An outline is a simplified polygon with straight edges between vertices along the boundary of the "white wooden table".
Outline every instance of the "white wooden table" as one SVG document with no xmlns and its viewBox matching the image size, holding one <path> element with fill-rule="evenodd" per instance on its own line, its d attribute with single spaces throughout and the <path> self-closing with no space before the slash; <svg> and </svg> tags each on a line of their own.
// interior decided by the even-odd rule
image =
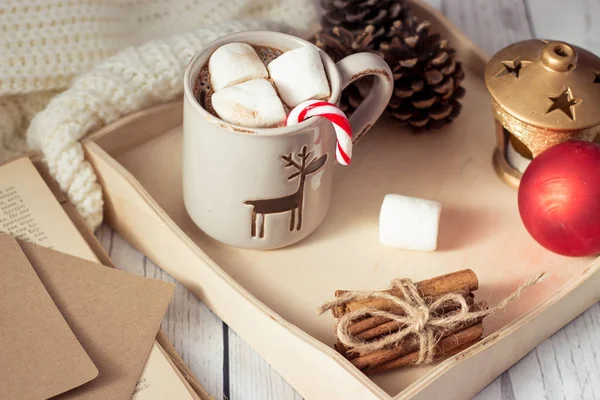
<svg viewBox="0 0 600 400">
<path fill-rule="evenodd" d="M 214 399 L 231 399 L 284 400 L 301 398 L 257 353 L 205 306 L 179 284 L 162 326 L 184 359 Z M 533 37 L 564 40 L 600 54 L 600 0 L 427 0 L 438 8 L 490 55 L 510 43 Z M 476 396 L 477 400 L 600 399 L 600 305 L 596 304 L 585 313 L 544 342 Z M 119 236 L 104 226 L 98 231 L 97 235 L 119 268 L 142 275 L 173 281 L 170 277 L 133 248 Z"/>
</svg>

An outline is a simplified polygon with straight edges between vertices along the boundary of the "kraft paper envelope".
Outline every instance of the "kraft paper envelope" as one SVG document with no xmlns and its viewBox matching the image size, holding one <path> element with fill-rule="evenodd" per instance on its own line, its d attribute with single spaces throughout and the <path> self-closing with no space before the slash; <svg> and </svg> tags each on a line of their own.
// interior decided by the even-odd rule
<svg viewBox="0 0 600 400">
<path fill-rule="evenodd" d="M 158 280 L 141 277 L 19 240 L 19 245 L 68 324 L 100 372 L 98 377 L 88 383 L 59 396 L 55 399 L 102 400 L 130 400 L 138 379 L 147 359 L 174 290 L 174 285 Z"/>
<path fill-rule="evenodd" d="M 93 379 L 98 375 L 98 371 L 69 327 L 15 240 L 3 235 L 0 239 L 0 253 L 2 257 L 0 263 L 0 399 L 47 399 L 79 386 Z"/>
</svg>

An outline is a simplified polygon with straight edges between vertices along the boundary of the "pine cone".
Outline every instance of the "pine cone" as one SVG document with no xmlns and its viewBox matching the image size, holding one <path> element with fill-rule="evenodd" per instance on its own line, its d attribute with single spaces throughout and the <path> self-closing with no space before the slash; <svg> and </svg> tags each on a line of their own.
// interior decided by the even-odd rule
<svg viewBox="0 0 600 400">
<path fill-rule="evenodd" d="M 394 72 L 395 90 L 387 109 L 392 116 L 418 130 L 438 128 L 453 120 L 460 113 L 461 105 L 457 100 L 464 94 L 464 90 L 460 85 L 465 76 L 460 63 L 455 61 L 455 50 L 448 47 L 448 42 L 436 34 L 429 34 L 429 21 L 420 22 L 413 16 L 406 0 L 321 0 L 321 4 L 325 11 L 321 21 L 321 32 L 317 35 L 315 44 L 332 57 L 335 62 L 347 56 L 358 52 L 367 51 L 373 52 L 382 56 Z M 339 107 L 350 116 L 367 94 L 372 84 L 372 78 L 366 77 L 355 82 L 343 91 Z"/>
<path fill-rule="evenodd" d="M 331 31 L 336 27 L 342 28 L 354 35 L 359 35 L 367 26 L 371 25 L 375 27 L 373 34 L 372 48 L 378 48 L 381 42 L 384 38 L 385 33 L 389 31 L 394 21 L 399 20 L 403 20 L 410 11 L 405 0 L 321 0 L 321 6 L 324 11 L 321 21 L 323 31 Z"/>
<path fill-rule="evenodd" d="M 341 27 L 334 27 L 330 30 L 322 30 L 317 34 L 315 44 L 329 55 L 336 63 L 345 57 L 358 52 L 369 51 L 374 51 L 373 40 L 375 29 L 374 25 L 369 25 L 357 33 L 353 33 Z"/>
<path fill-rule="evenodd" d="M 317 34 L 315 45 L 322 49 L 336 62 L 352 54 L 360 52 L 374 52 L 373 47 L 373 40 L 375 32 L 375 26 L 369 25 L 361 31 L 354 34 L 343 28 L 335 27 L 330 31 L 322 31 Z M 349 115 L 356 109 L 368 92 L 373 80 L 369 77 L 365 77 L 354 82 L 343 91 L 340 101 L 340 109 Z"/>
<path fill-rule="evenodd" d="M 391 40 L 381 43 L 380 50 L 385 60 L 391 68 L 394 75 L 395 87 L 394 93 L 387 109 L 394 117 L 418 130 L 438 128 L 453 120 L 460 112 L 461 106 L 457 99 L 463 96 L 464 90 L 460 85 L 465 76 L 460 63 L 455 60 L 455 50 L 448 47 L 448 41 L 444 40 L 437 34 L 429 34 L 430 23 L 426 21 L 420 22 L 413 18 L 402 21 L 398 20 L 394 22 L 390 31 Z"/>
</svg>

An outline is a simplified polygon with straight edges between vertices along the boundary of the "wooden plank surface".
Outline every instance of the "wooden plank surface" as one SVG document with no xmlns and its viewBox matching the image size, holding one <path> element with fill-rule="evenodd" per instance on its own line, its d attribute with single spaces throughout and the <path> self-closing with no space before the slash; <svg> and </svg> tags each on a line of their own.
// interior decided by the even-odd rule
<svg viewBox="0 0 600 400">
<path fill-rule="evenodd" d="M 473 40 L 480 48 L 490 55 L 509 44 L 530 38 L 531 32 L 527 17 L 525 5 L 522 0 L 442 0 L 442 10 L 448 18 Z"/>
<path fill-rule="evenodd" d="M 560 40 L 573 43 L 595 53 L 600 55 L 600 0 L 526 0 L 533 29 L 533 33 L 535 37 Z"/>
<path fill-rule="evenodd" d="M 233 330 L 229 330 L 229 387 L 231 399 L 266 400 L 278 400 L 283 399 L 298 400 L 302 399 L 284 379 L 248 345 Z"/>
<path fill-rule="evenodd" d="M 207 308 L 179 284 L 162 326 L 177 349 L 209 393 L 217 399 L 295 400 L 301 398 L 259 355 Z M 490 55 L 510 43 L 532 37 L 541 37 L 568 41 L 600 54 L 600 0 L 428 0 L 429 3 L 439 8 L 486 52 Z M 528 400 L 532 399 L 600 400 L 600 305 L 596 304 L 578 318 L 540 345 L 476 396 L 475 400 Z M 173 281 L 169 276 L 132 248 L 108 227 L 101 227 L 97 235 L 119 268 L 142 275 Z"/>
</svg>

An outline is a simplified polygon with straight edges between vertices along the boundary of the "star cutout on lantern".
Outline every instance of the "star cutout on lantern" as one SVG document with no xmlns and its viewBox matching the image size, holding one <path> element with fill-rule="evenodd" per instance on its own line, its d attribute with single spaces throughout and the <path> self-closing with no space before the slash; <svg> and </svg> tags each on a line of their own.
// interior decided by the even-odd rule
<svg viewBox="0 0 600 400">
<path fill-rule="evenodd" d="M 600 85 L 600 71 L 594 71 L 595 77 L 593 83 L 599 83 Z"/>
<path fill-rule="evenodd" d="M 502 61 L 503 66 L 504 68 L 497 73 L 493 78 L 497 78 L 506 75 L 511 74 L 518 78 L 521 70 L 522 69 L 532 64 L 532 61 L 525 60 L 521 60 L 517 56 L 515 59 L 507 61 Z"/>
<path fill-rule="evenodd" d="M 582 100 L 574 98 L 571 89 L 567 88 L 558 96 L 549 98 L 553 103 L 549 108 L 546 113 L 546 115 L 556 110 L 560 110 L 572 120 L 575 121 L 574 106 L 579 104 Z"/>
</svg>

